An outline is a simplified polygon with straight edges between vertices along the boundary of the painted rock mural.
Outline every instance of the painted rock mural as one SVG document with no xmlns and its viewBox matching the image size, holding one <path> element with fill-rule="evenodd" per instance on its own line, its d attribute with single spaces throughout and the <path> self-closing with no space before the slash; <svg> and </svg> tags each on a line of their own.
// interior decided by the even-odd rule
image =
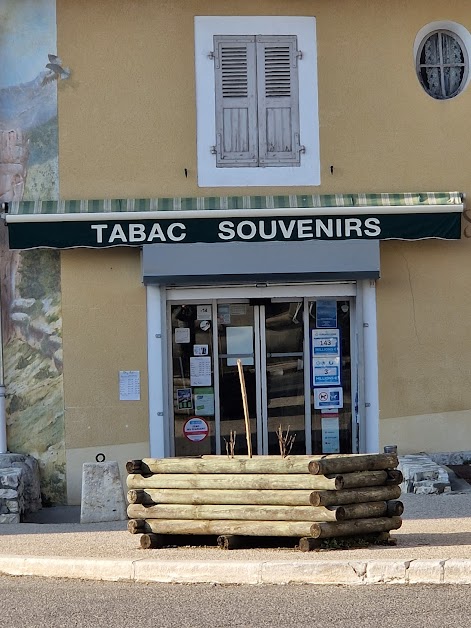
<svg viewBox="0 0 471 628">
<path fill-rule="evenodd" d="M 30 454 L 38 459 L 41 470 L 41 491 L 45 503 L 66 503 L 64 407 L 62 376 L 62 337 L 60 267 L 59 252 L 47 250 L 12 252 L 8 250 L 6 233 L 3 225 L 0 237 L 0 250 L 5 380 L 7 399 L 7 438 L 9 451 Z M 0 56 L 2 63 L 0 74 L 0 201 L 57 199 L 59 195 L 58 160 L 57 83 L 63 71 L 56 56 L 56 0 L 0 0 Z"/>
</svg>

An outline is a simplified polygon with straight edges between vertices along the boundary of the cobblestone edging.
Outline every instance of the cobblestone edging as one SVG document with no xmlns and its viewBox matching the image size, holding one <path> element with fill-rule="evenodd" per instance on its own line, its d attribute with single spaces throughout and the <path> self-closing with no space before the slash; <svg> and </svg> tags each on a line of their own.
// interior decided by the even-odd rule
<svg viewBox="0 0 471 628">
<path fill-rule="evenodd" d="M 268 561 L 264 562 L 230 561 L 164 561 L 144 559 L 138 561 L 89 558 L 56 558 L 2 555 L 0 559 L 0 573 L 5 575 L 68 578 L 108 581 L 118 581 L 122 580 L 140 582 L 173 583 L 263 584 L 327 584 L 331 585 L 426 584 L 471 584 L 471 559 L 455 559 L 340 561 Z"/>
<path fill-rule="evenodd" d="M 406 493 L 425 494 L 437 494 L 451 492 L 452 490 L 449 476 L 447 470 L 435 462 L 429 455 L 420 453 L 400 456 L 398 468 L 402 473 L 404 478 L 401 487 L 402 491 Z"/>
</svg>

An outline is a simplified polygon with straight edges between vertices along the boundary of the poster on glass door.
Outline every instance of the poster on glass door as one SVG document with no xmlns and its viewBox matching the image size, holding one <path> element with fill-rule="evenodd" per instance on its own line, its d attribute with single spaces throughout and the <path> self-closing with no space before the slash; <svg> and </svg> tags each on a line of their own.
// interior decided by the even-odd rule
<svg viewBox="0 0 471 628">
<path fill-rule="evenodd" d="M 324 386 L 340 386 L 341 382 L 340 365 L 340 357 L 335 357 L 313 357 L 312 364 L 313 362 L 313 387 Z"/>
<path fill-rule="evenodd" d="M 325 356 L 340 357 L 340 333 L 339 329 L 314 329 L 312 332 L 312 353 L 314 357 L 319 356 Z"/>
</svg>

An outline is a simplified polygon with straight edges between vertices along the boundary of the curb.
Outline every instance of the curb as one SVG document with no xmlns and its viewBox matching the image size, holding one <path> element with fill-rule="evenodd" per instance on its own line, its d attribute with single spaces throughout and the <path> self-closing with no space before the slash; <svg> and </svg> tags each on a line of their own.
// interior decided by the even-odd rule
<svg viewBox="0 0 471 628">
<path fill-rule="evenodd" d="M 340 561 L 253 561 L 163 561 L 151 559 L 131 560 L 24 556 L 3 554 L 0 558 L 0 575 L 17 576 L 30 576 L 54 578 L 73 578 L 102 581 L 129 581 L 145 583 L 181 583 L 254 584 L 317 584 L 340 585 L 415 584 L 471 584 L 471 559 L 455 559 Z"/>
</svg>

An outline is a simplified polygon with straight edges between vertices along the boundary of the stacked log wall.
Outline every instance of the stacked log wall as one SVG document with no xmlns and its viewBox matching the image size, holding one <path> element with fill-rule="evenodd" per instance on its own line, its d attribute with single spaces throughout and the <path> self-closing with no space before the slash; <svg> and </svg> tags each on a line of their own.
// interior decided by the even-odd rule
<svg viewBox="0 0 471 628">
<path fill-rule="evenodd" d="M 400 496 L 401 473 L 396 469 L 398 462 L 396 454 L 354 454 L 350 455 L 274 457 L 266 456 L 227 458 L 221 456 L 204 456 L 197 458 L 146 459 L 129 461 L 127 467 L 129 532 L 156 535 L 223 535 L 326 538 L 364 535 L 370 537 L 372 533 L 384 534 L 401 526 L 402 503 L 396 499 Z M 155 546 L 147 538 L 145 547 Z"/>
</svg>

